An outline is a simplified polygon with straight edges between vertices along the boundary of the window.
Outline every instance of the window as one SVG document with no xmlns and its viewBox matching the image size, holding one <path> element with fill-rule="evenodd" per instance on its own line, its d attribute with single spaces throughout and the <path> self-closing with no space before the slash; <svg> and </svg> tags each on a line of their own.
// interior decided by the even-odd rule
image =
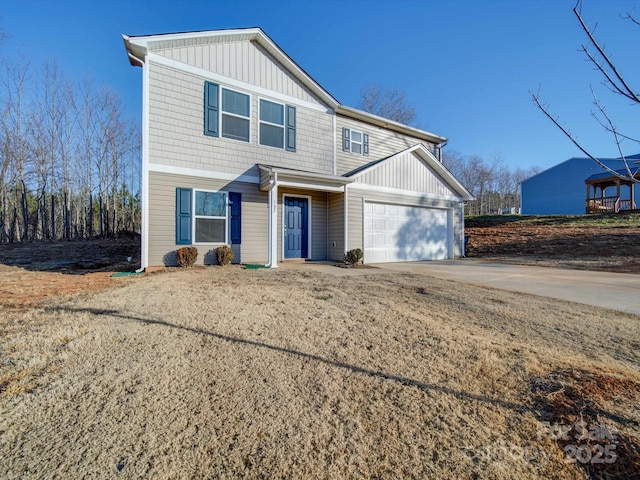
<svg viewBox="0 0 640 480">
<path fill-rule="evenodd" d="M 369 154 L 369 139 L 368 134 L 355 130 L 347 128 L 343 128 L 343 151 L 368 156 Z"/>
<path fill-rule="evenodd" d="M 363 136 L 362 132 L 357 131 L 355 130 L 351 130 L 351 152 L 354 153 L 361 154 L 362 152 L 362 136 Z"/>
<path fill-rule="evenodd" d="M 241 244 L 242 211 L 242 194 L 233 192 L 216 192 L 196 190 L 178 187 L 176 191 L 176 245 L 190 245 L 194 243 L 222 243 Z M 195 219 L 195 228 L 192 220 Z M 195 234 L 195 242 L 192 241 Z"/>
<path fill-rule="evenodd" d="M 244 94 L 223 88 L 222 91 L 222 136 L 228 138 L 250 142 L 250 115 L 249 96 Z"/>
<path fill-rule="evenodd" d="M 260 122 L 259 131 L 260 144 L 290 151 L 296 151 L 296 140 L 295 136 L 296 126 L 296 111 L 295 107 L 272 102 L 264 99 L 260 99 L 260 111 L 259 118 Z"/>
<path fill-rule="evenodd" d="M 210 82 L 205 82 L 204 101 L 204 134 L 210 136 L 220 136 L 248 142 L 250 141 L 250 99 L 249 95 L 224 88 L 220 88 L 217 84 Z M 218 128 L 221 123 L 221 129 Z"/>
<path fill-rule="evenodd" d="M 195 243 L 227 243 L 227 210 L 228 200 L 226 192 L 217 192 L 201 191 L 195 190 L 195 197 L 194 213 L 195 223 Z"/>
<path fill-rule="evenodd" d="M 260 144 L 280 148 L 284 148 L 284 105 L 272 102 L 264 99 L 260 99 Z"/>
</svg>

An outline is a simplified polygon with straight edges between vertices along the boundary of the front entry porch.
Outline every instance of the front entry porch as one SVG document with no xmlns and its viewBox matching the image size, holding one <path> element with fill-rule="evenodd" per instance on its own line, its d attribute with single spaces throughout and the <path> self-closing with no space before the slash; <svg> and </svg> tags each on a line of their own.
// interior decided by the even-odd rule
<svg viewBox="0 0 640 480">
<path fill-rule="evenodd" d="M 279 260 L 308 259 L 327 259 L 326 252 L 318 251 L 318 246 L 326 249 L 329 219 L 328 194 L 337 194 L 341 196 L 345 193 L 345 187 L 354 180 L 340 176 L 295 170 L 274 166 L 258 165 L 260 172 L 260 190 L 268 192 L 268 214 L 269 236 L 268 242 L 269 260 L 268 267 L 277 269 Z M 277 247 L 281 241 L 282 251 Z M 314 210 L 321 215 L 312 214 Z M 322 222 L 322 215 L 326 216 Z M 282 206 L 279 210 L 280 200 Z"/>
</svg>

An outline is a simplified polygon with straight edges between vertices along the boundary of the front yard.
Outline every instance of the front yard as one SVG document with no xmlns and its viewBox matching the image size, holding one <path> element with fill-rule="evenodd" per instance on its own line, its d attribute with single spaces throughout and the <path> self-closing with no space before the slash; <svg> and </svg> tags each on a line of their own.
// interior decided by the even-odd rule
<svg viewBox="0 0 640 480">
<path fill-rule="evenodd" d="M 271 270 L 246 270 L 235 266 L 181 270 L 119 279 L 117 287 L 20 309 L 4 309 L 0 328 L 0 477 L 135 478 L 622 478 L 640 469 L 640 317 L 571 303 L 448 282 L 424 276 L 373 272 L 360 276 L 334 277 L 297 266 Z"/>
</svg>

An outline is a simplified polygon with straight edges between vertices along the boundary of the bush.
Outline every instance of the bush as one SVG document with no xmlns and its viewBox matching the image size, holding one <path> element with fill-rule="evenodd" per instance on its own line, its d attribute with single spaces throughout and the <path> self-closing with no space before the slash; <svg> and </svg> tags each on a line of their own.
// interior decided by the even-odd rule
<svg viewBox="0 0 640 480">
<path fill-rule="evenodd" d="M 362 263 L 363 257 L 363 253 L 361 249 L 357 248 L 349 251 L 345 254 L 344 258 L 344 262 L 351 265 L 356 265 Z"/>
<path fill-rule="evenodd" d="M 233 261 L 234 257 L 234 253 L 231 247 L 227 245 L 223 245 L 225 246 L 218 247 L 216 251 L 216 255 L 218 263 L 223 266 L 228 265 Z"/>
<path fill-rule="evenodd" d="M 195 264 L 197 257 L 197 248 L 192 246 L 188 247 L 183 247 L 177 250 L 176 255 L 178 265 L 185 268 L 187 267 L 191 267 Z"/>
</svg>

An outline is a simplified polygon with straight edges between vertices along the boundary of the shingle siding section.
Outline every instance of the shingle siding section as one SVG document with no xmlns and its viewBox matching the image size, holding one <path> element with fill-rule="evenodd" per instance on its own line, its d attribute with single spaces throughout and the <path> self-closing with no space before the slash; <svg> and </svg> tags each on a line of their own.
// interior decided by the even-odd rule
<svg viewBox="0 0 640 480">
<path fill-rule="evenodd" d="M 337 157 L 337 174 L 342 175 L 374 160 L 385 158 L 421 143 L 434 154 L 436 150 L 435 145 L 424 140 L 413 137 L 365 123 L 360 121 L 338 115 L 336 115 Z M 345 127 L 363 132 L 369 135 L 369 155 L 367 156 L 343 151 L 343 139 L 342 132 Z"/>
<path fill-rule="evenodd" d="M 205 136 L 203 123 L 204 79 L 195 75 L 150 62 L 149 129 L 150 163 L 236 174 L 258 174 L 254 166 L 259 163 L 298 169 L 321 173 L 333 173 L 333 122 L 332 115 L 297 105 L 297 151 L 293 152 L 263 146 L 259 144 L 258 131 L 258 95 L 251 92 L 243 92 L 251 95 L 250 143 L 225 138 Z"/>
</svg>

